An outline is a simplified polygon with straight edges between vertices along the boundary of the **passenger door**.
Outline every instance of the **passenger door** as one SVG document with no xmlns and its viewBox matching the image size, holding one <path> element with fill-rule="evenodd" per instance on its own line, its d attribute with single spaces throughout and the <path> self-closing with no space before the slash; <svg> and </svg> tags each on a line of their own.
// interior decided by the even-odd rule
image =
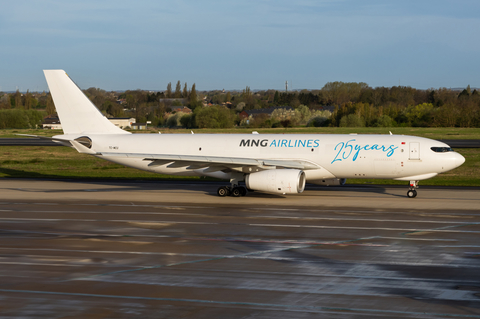
<svg viewBox="0 0 480 319">
<path fill-rule="evenodd" d="M 409 145 L 409 159 L 412 160 L 420 160 L 420 149 L 419 142 L 410 142 Z"/>
</svg>

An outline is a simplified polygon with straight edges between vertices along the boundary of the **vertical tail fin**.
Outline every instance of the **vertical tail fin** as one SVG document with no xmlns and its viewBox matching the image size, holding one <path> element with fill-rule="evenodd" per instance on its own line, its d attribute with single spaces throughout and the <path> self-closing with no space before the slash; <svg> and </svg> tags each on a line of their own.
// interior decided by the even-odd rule
<svg viewBox="0 0 480 319">
<path fill-rule="evenodd" d="M 84 94 L 80 89 L 69 77 L 64 70 L 44 70 L 44 73 L 64 132 L 64 134 L 82 134 L 86 133 L 93 134 L 129 134 L 129 133 L 117 127 L 106 118 Z"/>
</svg>

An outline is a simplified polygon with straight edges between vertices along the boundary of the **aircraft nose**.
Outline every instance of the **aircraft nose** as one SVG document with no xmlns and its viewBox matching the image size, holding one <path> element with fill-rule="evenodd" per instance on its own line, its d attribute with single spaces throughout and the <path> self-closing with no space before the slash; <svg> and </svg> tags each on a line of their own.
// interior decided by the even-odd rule
<svg viewBox="0 0 480 319">
<path fill-rule="evenodd" d="M 455 153 L 456 157 L 455 155 L 455 161 L 456 167 L 458 167 L 462 165 L 465 161 L 465 159 L 461 154 L 457 153 Z"/>
</svg>

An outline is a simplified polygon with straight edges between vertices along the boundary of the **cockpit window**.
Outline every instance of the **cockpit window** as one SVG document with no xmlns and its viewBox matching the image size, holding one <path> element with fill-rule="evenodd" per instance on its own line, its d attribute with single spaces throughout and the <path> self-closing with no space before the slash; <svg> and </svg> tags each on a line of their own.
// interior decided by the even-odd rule
<svg viewBox="0 0 480 319">
<path fill-rule="evenodd" d="M 431 147 L 431 150 L 438 153 L 448 152 L 452 152 L 453 150 L 452 148 L 448 147 Z"/>
</svg>

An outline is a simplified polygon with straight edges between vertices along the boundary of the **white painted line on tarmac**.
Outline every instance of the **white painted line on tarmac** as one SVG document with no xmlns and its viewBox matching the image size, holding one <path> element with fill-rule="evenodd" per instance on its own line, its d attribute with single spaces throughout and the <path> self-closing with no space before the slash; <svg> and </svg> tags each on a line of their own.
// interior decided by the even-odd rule
<svg viewBox="0 0 480 319">
<path fill-rule="evenodd" d="M 440 246 L 435 246 L 433 247 L 444 248 L 480 248 L 480 245 L 444 245 Z"/>
<path fill-rule="evenodd" d="M 171 221 L 167 221 L 145 220 L 119 220 L 97 219 L 64 219 L 30 218 L 0 218 L 0 220 L 11 221 L 45 221 L 54 222 L 63 221 L 86 222 L 112 222 L 135 223 L 150 223 L 154 222 L 154 223 L 177 224 L 188 224 L 209 225 L 219 225 L 219 223 L 197 222 L 191 222 Z"/>
<path fill-rule="evenodd" d="M 358 221 L 381 222 L 388 222 L 421 223 L 429 223 L 450 224 L 464 224 L 466 221 L 446 221 L 424 220 L 396 220 L 392 219 L 360 218 L 342 218 L 320 217 L 305 217 L 275 216 L 252 216 L 257 218 L 276 219 L 282 219 L 305 220 L 317 220 L 340 221 Z"/>
<path fill-rule="evenodd" d="M 402 240 L 419 241 L 447 241 L 455 242 L 459 240 L 455 239 L 436 239 L 420 238 L 416 238 L 398 237 L 385 237 L 382 236 L 377 238 L 386 239 Z"/>
<path fill-rule="evenodd" d="M 327 213 L 332 213 L 351 214 L 351 213 L 366 214 L 403 214 L 421 216 L 433 216 L 431 217 L 439 216 L 443 216 L 447 214 L 453 216 L 478 216 L 478 214 L 476 213 L 469 214 L 464 212 L 441 212 L 435 213 L 431 212 L 407 211 L 396 211 L 384 210 L 386 211 L 378 210 L 361 210 L 339 209 L 325 209 L 321 207 L 317 209 L 293 209 L 287 209 L 267 208 L 260 207 L 256 208 L 249 208 L 249 210 L 253 211 L 257 210 L 262 211 L 288 211 L 297 212 L 299 211 L 307 213 L 314 213 L 318 214 Z"/>
<path fill-rule="evenodd" d="M 198 222 L 169 221 L 169 220 L 164 221 L 154 220 L 156 221 L 148 220 L 120 220 L 98 219 L 68 219 L 24 218 L 0 218 L 0 220 L 9 221 L 37 221 L 58 222 L 62 221 L 64 222 L 68 221 L 79 222 L 111 222 L 134 223 L 150 223 L 181 224 L 204 225 L 240 226 L 267 227 L 301 228 L 330 229 L 361 230 L 383 230 L 390 231 L 413 232 L 432 232 L 455 233 L 480 233 L 480 231 L 476 231 L 454 230 L 450 228 L 438 229 L 428 229 L 406 228 L 367 227 L 336 226 L 306 225 L 270 224 L 260 224 L 224 223 Z M 467 225 L 476 225 L 480 223 L 470 223 Z M 462 226 L 460 223 L 458 227 Z"/>
<path fill-rule="evenodd" d="M 306 228 L 329 229 L 336 229 L 359 230 L 384 230 L 391 231 L 414 232 L 437 232 L 458 233 L 480 233 L 480 231 L 468 231 L 445 229 L 415 229 L 395 228 L 373 227 L 361 227 L 339 226 L 331 226 L 309 225 L 296 225 L 274 224 L 248 224 L 249 226 L 260 227 L 275 227 L 298 228 Z"/>
<path fill-rule="evenodd" d="M 88 266 L 88 264 L 60 264 L 48 263 L 44 263 L 24 262 L 0 262 L 0 264 L 8 265 L 12 265 L 39 266 L 57 266 L 64 267 L 62 266 L 69 267 L 79 267 Z"/>
<path fill-rule="evenodd" d="M 166 212 L 126 212 L 92 211 L 51 211 L 29 210 L 24 210 L 20 211 L 12 211 L 19 214 L 22 213 L 35 213 L 54 214 L 58 214 L 56 213 L 63 214 L 123 214 L 146 215 L 165 215 L 186 216 L 199 216 L 212 217 L 212 215 L 199 214 L 191 213 L 179 213 L 178 211 Z"/>
<path fill-rule="evenodd" d="M 121 254 L 144 255 L 174 256 L 197 257 L 210 257 L 215 258 L 219 257 L 224 258 L 234 258 L 240 255 L 223 255 L 209 254 L 187 253 L 179 253 L 157 252 L 149 252 L 129 251 L 125 251 L 93 250 L 81 250 L 59 249 L 37 248 L 16 248 L 0 247 L 0 250 L 28 251 L 34 251 L 57 252 L 82 253 L 99 254 Z M 269 257 L 265 257 L 265 259 L 269 259 Z M 31 255 L 34 256 L 39 256 L 37 255 Z"/>
</svg>

